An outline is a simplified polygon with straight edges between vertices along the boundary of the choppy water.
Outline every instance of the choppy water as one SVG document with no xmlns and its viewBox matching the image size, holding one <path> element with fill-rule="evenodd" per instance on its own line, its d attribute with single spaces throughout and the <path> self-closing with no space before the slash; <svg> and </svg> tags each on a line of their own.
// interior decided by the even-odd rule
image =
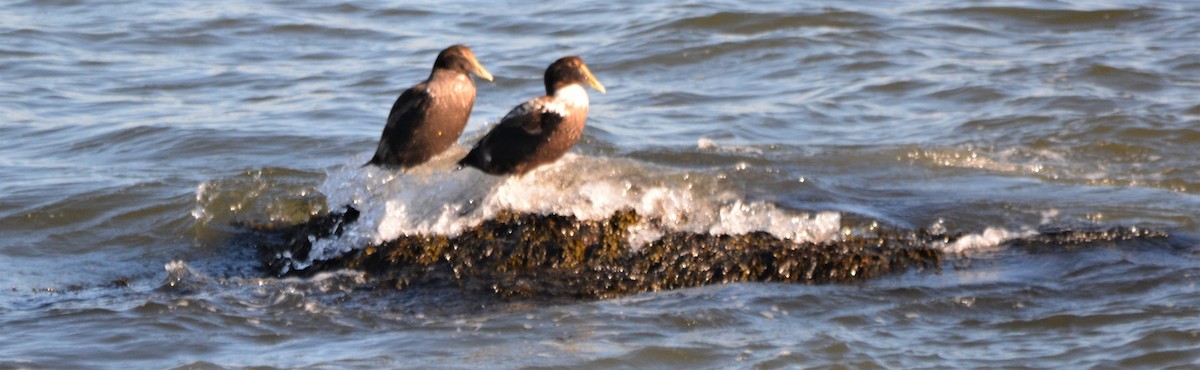
<svg viewBox="0 0 1200 370">
<path fill-rule="evenodd" d="M 23 1 L 0 4 L 0 315 L 0 367 L 541 367 L 1013 367 L 1200 367 L 1200 196 L 1200 6 L 1190 1 L 899 1 L 854 5 L 844 2 L 560 2 L 550 5 L 486 2 L 409 5 L 388 3 L 192 3 Z M 350 270 L 303 279 L 266 277 L 229 222 L 241 220 L 299 221 L 344 201 L 367 205 L 365 223 L 349 237 L 374 240 L 413 231 L 452 232 L 503 208 L 593 215 L 624 207 L 682 217 L 672 228 L 718 232 L 764 230 L 792 238 L 831 238 L 845 226 L 873 222 L 901 229 L 932 227 L 976 236 L 946 249 L 955 253 L 940 273 L 912 273 L 854 285 L 731 284 L 553 306 L 511 303 L 465 309 L 443 308 L 438 292 L 401 294 Z M 497 81 L 479 83 L 477 105 L 461 144 L 469 144 L 516 103 L 540 93 L 543 67 L 561 55 L 580 54 L 610 93 L 593 95 L 588 131 L 564 163 L 512 181 L 435 167 L 404 176 L 362 170 L 397 92 L 425 77 L 437 51 L 453 43 L 468 43 Z M 1005 242 L 1044 226 L 1097 225 L 1165 229 L 1172 237 L 1069 247 Z M 468 194 L 483 204 L 462 204 Z"/>
</svg>

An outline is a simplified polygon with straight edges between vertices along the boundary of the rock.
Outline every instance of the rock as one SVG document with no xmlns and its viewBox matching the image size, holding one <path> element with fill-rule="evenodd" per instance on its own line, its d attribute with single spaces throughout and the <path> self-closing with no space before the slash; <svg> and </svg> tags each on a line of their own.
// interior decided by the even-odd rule
<svg viewBox="0 0 1200 370">
<path fill-rule="evenodd" d="M 276 275 L 307 275 L 332 269 L 350 268 L 365 271 L 373 278 L 399 288 L 444 286 L 506 297 L 596 299 L 655 291 L 737 282 L 828 283 L 855 282 L 910 270 L 940 270 L 942 255 L 929 241 L 947 237 L 918 232 L 843 237 L 834 243 L 798 243 L 761 232 L 735 235 L 671 232 L 643 246 L 631 246 L 628 241 L 631 228 L 643 220 L 631 210 L 617 212 L 604 220 L 586 221 L 567 216 L 504 212 L 452 238 L 442 235 L 410 235 L 376 245 L 366 245 L 336 259 L 314 262 L 306 270 L 292 270 L 292 260 L 306 261 L 312 240 L 340 235 L 345 226 L 355 221 L 359 212 L 351 208 L 346 211 L 317 216 L 300 225 L 243 225 L 253 232 L 264 268 Z"/>
</svg>

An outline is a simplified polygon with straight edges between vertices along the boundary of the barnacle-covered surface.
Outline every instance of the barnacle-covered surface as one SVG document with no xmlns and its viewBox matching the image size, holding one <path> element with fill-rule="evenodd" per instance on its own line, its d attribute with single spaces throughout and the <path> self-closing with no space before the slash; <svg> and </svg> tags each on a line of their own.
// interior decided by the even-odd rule
<svg viewBox="0 0 1200 370">
<path fill-rule="evenodd" d="M 364 271 L 381 283 L 399 288 L 422 287 L 449 287 L 504 297 L 557 298 L 605 298 L 647 292 L 734 282 L 832 283 L 857 282 L 908 270 L 940 272 L 947 247 L 964 236 L 921 231 L 876 230 L 869 233 L 846 233 L 832 242 L 793 242 L 762 231 L 734 235 L 691 232 L 669 232 L 644 245 L 630 245 L 630 232 L 644 220 L 633 210 L 621 210 L 602 220 L 589 221 L 563 215 L 504 212 L 455 236 L 435 235 L 405 235 L 387 242 L 365 246 L 337 258 L 313 262 L 307 269 L 292 269 L 292 261 L 306 259 L 314 240 L 336 236 L 358 219 L 358 211 L 350 207 L 345 211 L 320 215 L 298 225 L 243 224 L 254 237 L 263 266 L 270 274 L 303 276 L 334 269 L 355 269 Z M 1103 242 L 1139 239 L 1165 239 L 1169 234 L 1163 230 L 1116 227 L 1045 227 L 1029 235 L 1006 242 L 1017 247 L 1083 246 Z"/>
<path fill-rule="evenodd" d="M 733 282 L 827 283 L 860 281 L 908 269 L 938 270 L 942 254 L 928 243 L 935 237 L 921 233 L 850 236 L 828 243 L 798 243 L 761 232 L 732 235 L 674 231 L 644 245 L 630 246 L 629 232 L 642 220 L 634 211 L 624 210 L 598 221 L 582 221 L 569 216 L 506 212 L 452 237 L 440 235 L 408 235 L 380 244 L 367 246 L 338 258 L 317 262 L 305 270 L 289 269 L 291 259 L 304 259 L 314 239 L 336 235 L 342 225 L 353 222 L 358 215 L 352 210 L 316 217 L 303 224 L 281 227 L 250 225 L 260 238 L 259 251 L 266 270 L 279 275 L 302 275 L 330 269 L 348 268 L 366 270 L 372 277 L 393 283 L 396 287 L 448 284 L 471 291 L 496 293 L 501 296 L 603 298 L 636 293 Z"/>
</svg>

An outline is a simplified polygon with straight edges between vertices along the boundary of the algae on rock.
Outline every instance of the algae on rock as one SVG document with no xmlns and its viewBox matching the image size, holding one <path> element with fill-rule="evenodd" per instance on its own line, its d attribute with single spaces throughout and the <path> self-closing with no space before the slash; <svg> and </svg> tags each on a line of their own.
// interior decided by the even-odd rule
<svg viewBox="0 0 1200 370">
<path fill-rule="evenodd" d="M 605 298 L 637 293 L 733 282 L 771 282 L 804 283 L 855 282 L 912 269 L 940 269 L 941 253 L 916 232 L 904 235 L 846 236 L 833 243 L 798 243 L 761 232 L 733 235 L 670 231 L 646 245 L 630 246 L 630 230 L 643 220 L 632 210 L 620 211 L 603 220 L 579 220 L 570 216 L 504 212 L 451 238 L 443 235 L 408 235 L 376 245 L 364 246 L 332 260 L 314 261 L 310 267 L 298 271 L 290 268 L 292 260 L 306 260 L 312 240 L 339 235 L 345 226 L 357 220 L 358 212 L 352 209 L 316 217 L 303 224 L 274 228 L 259 227 L 259 254 L 266 269 L 278 275 L 302 275 L 331 269 L 348 268 L 366 271 L 369 275 L 397 286 L 448 286 L 507 297 L 578 298 Z"/>
</svg>

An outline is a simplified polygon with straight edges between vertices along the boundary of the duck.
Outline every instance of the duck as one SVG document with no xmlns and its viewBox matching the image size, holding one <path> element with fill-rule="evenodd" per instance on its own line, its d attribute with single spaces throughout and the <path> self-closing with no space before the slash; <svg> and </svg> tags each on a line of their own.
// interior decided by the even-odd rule
<svg viewBox="0 0 1200 370">
<path fill-rule="evenodd" d="M 458 141 L 466 126 L 476 98 L 476 87 L 470 75 L 490 81 L 494 78 L 479 62 L 469 47 L 460 44 L 447 47 L 438 54 L 429 77 L 425 80 L 403 91 L 393 104 L 374 155 L 366 165 L 405 170 L 422 164 L 448 149 Z"/>
<path fill-rule="evenodd" d="M 523 175 L 541 166 L 554 162 L 563 156 L 581 137 L 585 127 L 589 108 L 589 99 L 585 86 L 590 87 L 603 94 L 607 91 L 579 56 L 567 56 L 557 60 L 546 69 L 544 76 L 546 95 L 528 100 L 518 105 L 507 114 L 483 137 L 477 142 L 465 157 L 458 162 L 459 168 L 471 167 L 491 175 Z"/>
</svg>

